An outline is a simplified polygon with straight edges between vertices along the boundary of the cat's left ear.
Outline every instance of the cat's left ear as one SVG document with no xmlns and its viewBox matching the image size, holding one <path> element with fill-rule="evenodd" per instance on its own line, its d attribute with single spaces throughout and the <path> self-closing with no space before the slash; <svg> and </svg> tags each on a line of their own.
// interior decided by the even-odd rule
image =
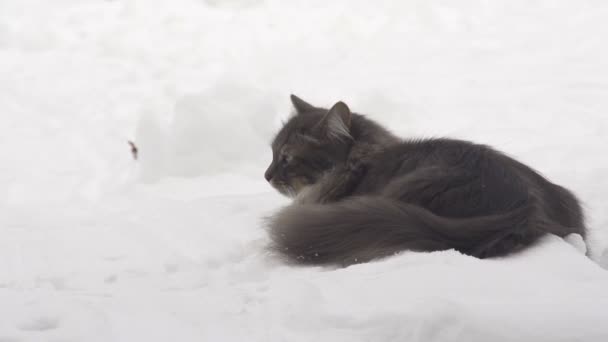
<svg viewBox="0 0 608 342">
<path fill-rule="evenodd" d="M 312 105 L 293 94 L 291 94 L 290 97 L 292 103 L 298 115 L 299 114 L 316 110 L 316 108 Z"/>
<path fill-rule="evenodd" d="M 333 105 L 326 115 L 321 120 L 318 125 L 323 128 L 329 137 L 340 139 L 350 139 L 351 137 L 350 133 L 351 119 L 352 115 L 350 109 L 344 102 L 340 101 Z"/>
</svg>

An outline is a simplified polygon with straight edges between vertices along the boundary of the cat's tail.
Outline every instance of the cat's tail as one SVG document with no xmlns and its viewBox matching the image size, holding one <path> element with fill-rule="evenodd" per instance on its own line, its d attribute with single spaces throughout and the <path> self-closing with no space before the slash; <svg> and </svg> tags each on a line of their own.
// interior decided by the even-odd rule
<svg viewBox="0 0 608 342">
<path fill-rule="evenodd" d="M 527 200 L 505 213 L 487 216 L 467 218 L 450 218 L 438 216 L 421 207 L 381 197 L 361 196 L 330 204 L 294 204 L 285 208 L 269 219 L 269 234 L 272 241 L 271 249 L 295 263 L 317 265 L 346 265 L 363 262 L 392 255 L 405 250 L 430 251 L 452 249 L 481 258 L 505 254 L 531 239 L 531 218 L 533 214 L 533 207 Z"/>
</svg>

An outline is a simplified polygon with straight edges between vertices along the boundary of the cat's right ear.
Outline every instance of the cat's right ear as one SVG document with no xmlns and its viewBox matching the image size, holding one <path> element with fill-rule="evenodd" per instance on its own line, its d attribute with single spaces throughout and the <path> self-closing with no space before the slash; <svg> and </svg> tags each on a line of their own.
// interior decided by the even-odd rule
<svg viewBox="0 0 608 342">
<path fill-rule="evenodd" d="M 322 128 L 325 133 L 330 137 L 341 139 L 345 138 L 350 139 L 351 137 L 350 133 L 351 119 L 352 114 L 348 106 L 343 101 L 339 101 L 330 109 L 317 125 L 317 126 Z"/>
<path fill-rule="evenodd" d="M 299 114 L 312 111 L 316 109 L 315 107 L 300 98 L 293 94 L 291 94 L 290 97 L 292 103 L 297 113 Z"/>
</svg>

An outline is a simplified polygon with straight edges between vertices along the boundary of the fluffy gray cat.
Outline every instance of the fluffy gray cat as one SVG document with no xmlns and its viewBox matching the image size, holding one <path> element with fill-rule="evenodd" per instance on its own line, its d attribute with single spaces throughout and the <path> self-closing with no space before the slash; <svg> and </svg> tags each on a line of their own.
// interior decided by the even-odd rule
<svg viewBox="0 0 608 342">
<path fill-rule="evenodd" d="M 267 221 L 273 249 L 291 262 L 302 264 L 344 266 L 389 256 L 404 250 L 433 251 L 452 249 L 480 258 L 505 255 L 529 245 L 546 232 L 561 236 L 575 233 L 586 236 L 582 211 L 577 198 L 566 189 L 547 180 L 529 167 L 487 146 L 459 140 L 445 139 L 404 140 L 396 137 L 375 122 L 351 112 L 346 104 L 338 102 L 329 110 L 316 107 L 293 95 L 291 99 L 297 113 L 282 127 L 272 143 L 273 159 L 264 176 L 279 192 L 294 198 L 294 203 L 281 210 Z"/>
</svg>

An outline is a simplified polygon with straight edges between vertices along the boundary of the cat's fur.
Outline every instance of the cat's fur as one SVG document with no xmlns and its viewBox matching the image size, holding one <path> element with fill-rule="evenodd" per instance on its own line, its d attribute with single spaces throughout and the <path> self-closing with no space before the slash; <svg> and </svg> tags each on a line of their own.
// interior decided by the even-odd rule
<svg viewBox="0 0 608 342">
<path fill-rule="evenodd" d="M 578 201 L 570 191 L 545 179 L 531 168 L 487 146 L 459 140 L 445 139 L 400 140 L 371 120 L 351 112 L 344 103 L 338 102 L 329 110 L 315 107 L 292 95 L 291 100 L 297 113 L 282 127 L 272 144 L 273 160 L 264 177 L 281 193 L 294 197 L 294 203 L 271 217 L 268 224 L 273 249 L 291 262 L 318 265 L 347 265 L 389 256 L 404 250 L 429 251 L 452 249 L 480 258 L 504 255 L 529 245 L 545 232 L 562 236 L 573 233 L 586 236 L 582 211 Z"/>
</svg>

